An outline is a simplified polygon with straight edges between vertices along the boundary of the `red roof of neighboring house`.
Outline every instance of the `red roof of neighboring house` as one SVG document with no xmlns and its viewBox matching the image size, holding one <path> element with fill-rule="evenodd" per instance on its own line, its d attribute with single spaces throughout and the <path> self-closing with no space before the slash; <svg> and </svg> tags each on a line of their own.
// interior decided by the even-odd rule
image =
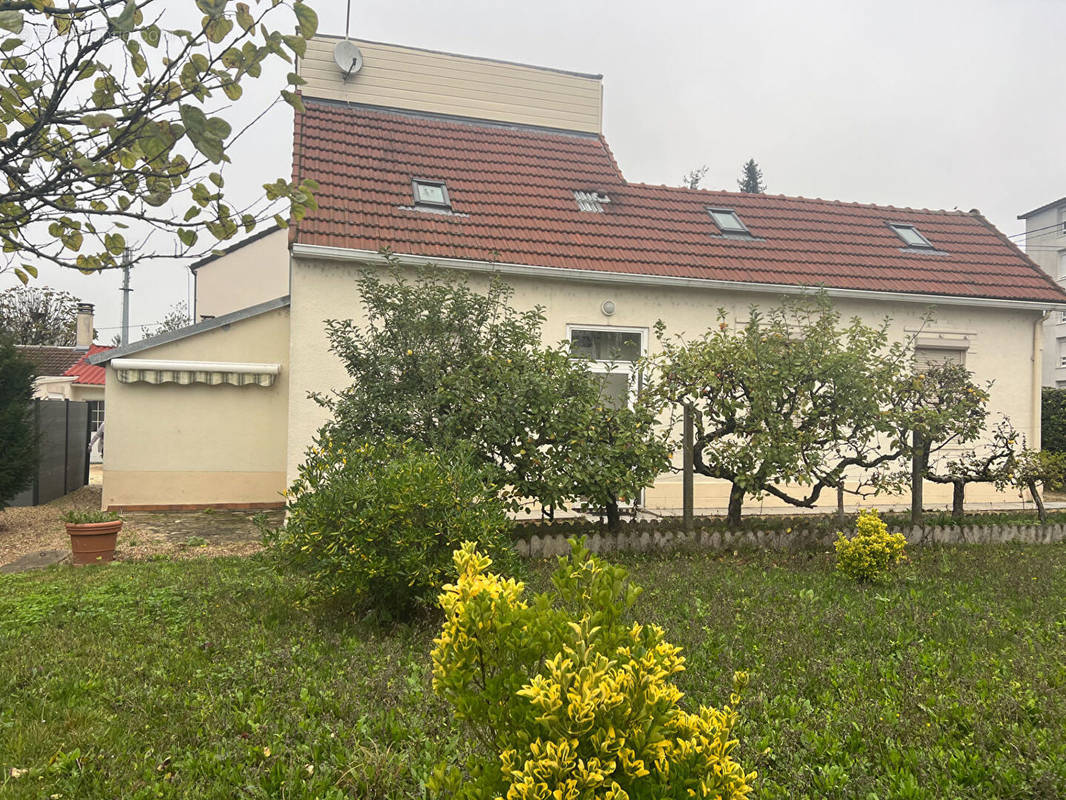
<svg viewBox="0 0 1066 800">
<path fill-rule="evenodd" d="M 794 197 L 697 190 L 625 182 L 603 137 L 393 112 L 305 98 L 306 113 L 296 115 L 294 175 L 317 180 L 319 210 L 309 213 L 293 234 L 298 243 L 378 251 L 382 246 L 404 254 L 647 275 L 985 298 L 1066 302 L 1066 294 L 1013 244 L 977 212 L 918 210 Z M 453 214 L 413 209 L 411 178 L 446 180 Z M 723 237 L 707 212 L 708 206 L 734 209 L 755 238 L 740 239 Z M 936 247 L 935 252 L 908 249 L 888 223 L 912 224 Z M 603 213 L 579 212 L 574 191 L 598 191 L 611 197 Z"/>
<path fill-rule="evenodd" d="M 95 366 L 88 363 L 87 358 L 98 353 L 114 349 L 113 347 L 93 344 L 82 356 L 79 360 L 63 373 L 64 376 L 75 376 L 74 384 L 89 385 L 105 385 L 105 366 Z"/>
</svg>

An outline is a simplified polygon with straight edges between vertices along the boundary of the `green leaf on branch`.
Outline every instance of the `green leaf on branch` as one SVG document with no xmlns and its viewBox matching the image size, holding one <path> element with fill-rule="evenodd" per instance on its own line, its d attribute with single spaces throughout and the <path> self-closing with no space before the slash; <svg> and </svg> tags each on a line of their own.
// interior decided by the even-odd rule
<svg viewBox="0 0 1066 800">
<path fill-rule="evenodd" d="M 282 90 L 280 93 L 282 98 L 299 113 L 304 113 L 306 110 L 300 95 L 295 92 L 287 90 Z"/>
<path fill-rule="evenodd" d="M 285 45 L 289 47 L 295 55 L 301 58 L 305 56 L 306 52 L 307 43 L 306 39 L 292 35 L 284 35 L 282 39 Z"/>
<path fill-rule="evenodd" d="M 236 4 L 236 16 L 237 24 L 246 32 L 254 34 L 255 23 L 249 7 L 246 3 L 240 2 Z"/>
<path fill-rule="evenodd" d="M 128 0 L 120 15 L 111 21 L 112 27 L 117 31 L 121 33 L 127 33 L 132 32 L 136 23 L 137 14 L 139 9 L 135 0 Z"/>
<path fill-rule="evenodd" d="M 120 255 L 124 252 L 126 245 L 124 237 L 120 234 L 105 234 L 105 246 L 110 254 L 116 255 Z"/>
<path fill-rule="evenodd" d="M 20 33 L 24 26 L 24 18 L 21 11 L 13 10 L 0 11 L 0 28 L 4 29 L 16 34 Z"/>
<path fill-rule="evenodd" d="M 203 28 L 205 34 L 210 42 L 217 44 L 223 41 L 233 28 L 233 22 L 225 17 L 205 17 Z"/>
<path fill-rule="evenodd" d="M 81 116 L 81 123 L 86 126 L 93 129 L 98 129 L 114 127 L 117 122 L 116 118 L 110 114 L 106 113 L 94 113 Z"/>
<path fill-rule="evenodd" d="M 316 34 L 318 27 L 318 17 L 314 10 L 304 3 L 297 0 L 293 9 L 297 19 L 299 32 L 305 39 L 309 39 Z"/>
</svg>

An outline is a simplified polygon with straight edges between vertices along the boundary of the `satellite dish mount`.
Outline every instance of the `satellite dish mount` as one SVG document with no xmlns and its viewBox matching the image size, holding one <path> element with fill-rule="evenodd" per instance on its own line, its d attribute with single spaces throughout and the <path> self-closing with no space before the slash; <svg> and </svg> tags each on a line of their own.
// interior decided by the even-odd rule
<svg viewBox="0 0 1066 800">
<path fill-rule="evenodd" d="M 349 79 L 361 69 L 363 64 L 363 56 L 359 48 L 349 39 L 351 0 L 348 0 L 347 7 L 345 35 L 345 39 L 337 43 L 334 49 L 334 60 L 343 75 L 345 80 Z"/>
</svg>

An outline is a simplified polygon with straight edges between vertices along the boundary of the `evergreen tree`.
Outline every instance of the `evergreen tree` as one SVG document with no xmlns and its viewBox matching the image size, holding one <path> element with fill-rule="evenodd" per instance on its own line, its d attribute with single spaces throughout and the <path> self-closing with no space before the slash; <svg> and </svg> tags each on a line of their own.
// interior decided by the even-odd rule
<svg viewBox="0 0 1066 800">
<path fill-rule="evenodd" d="M 738 182 L 738 187 L 741 192 L 750 193 L 765 193 L 766 186 L 763 180 L 763 174 L 757 163 L 754 159 L 750 159 L 743 166 L 742 171 L 742 175 Z"/>
<path fill-rule="evenodd" d="M 0 511 L 17 494 L 31 483 L 37 461 L 36 438 L 33 421 L 31 401 L 33 395 L 34 375 L 34 366 L 20 354 L 9 339 L 0 337 L 0 455 Z"/>
</svg>

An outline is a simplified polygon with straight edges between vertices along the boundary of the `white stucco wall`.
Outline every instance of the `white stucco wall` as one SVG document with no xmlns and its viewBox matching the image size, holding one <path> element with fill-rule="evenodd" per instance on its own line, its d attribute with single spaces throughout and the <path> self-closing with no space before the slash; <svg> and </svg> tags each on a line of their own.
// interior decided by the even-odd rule
<svg viewBox="0 0 1066 800">
<path fill-rule="evenodd" d="M 1066 256 L 1066 237 L 1062 231 L 1062 224 L 1066 219 L 1066 202 L 1027 218 L 1025 250 L 1028 256 L 1035 262 L 1054 280 L 1066 288 L 1066 275 L 1063 271 L 1063 261 Z M 1062 366 L 1066 351 L 1066 312 L 1052 311 L 1044 322 L 1044 353 L 1042 373 L 1042 381 L 1045 386 L 1066 386 L 1066 367 Z"/>
<path fill-rule="evenodd" d="M 217 317 L 287 295 L 289 291 L 289 268 L 288 231 L 283 229 L 268 234 L 203 265 L 196 270 L 194 323 L 209 317 Z"/>
<path fill-rule="evenodd" d="M 222 327 L 136 353 L 133 358 L 176 360 L 281 364 L 281 372 L 271 387 L 192 384 L 119 383 L 110 364 L 106 384 L 106 454 L 103 476 L 103 507 L 124 508 L 143 506 L 180 506 L 280 504 L 285 486 L 287 409 L 289 393 L 289 312 L 285 307 Z"/>
<path fill-rule="evenodd" d="M 697 335 L 716 323 L 717 308 L 725 308 L 731 320 L 744 322 L 752 304 L 773 305 L 780 299 L 774 295 L 685 288 L 586 283 L 545 278 L 510 277 L 516 309 L 542 305 L 546 308 L 545 340 L 555 342 L 567 338 L 567 324 L 648 328 L 648 343 L 654 352 L 656 343 L 651 327 L 662 318 L 671 334 Z M 330 318 L 362 318 L 355 282 L 361 265 L 295 258 L 292 275 L 292 335 L 287 472 L 291 480 L 310 440 L 327 415 L 305 395 L 310 390 L 326 391 L 345 386 L 346 375 L 338 360 L 329 352 L 323 321 Z M 925 327 L 923 338 L 942 336 L 967 343 L 966 363 L 979 381 L 994 379 L 990 406 L 994 413 L 1005 413 L 1030 441 L 1039 442 L 1038 376 L 1033 367 L 1040 360 L 1039 312 L 946 305 L 936 310 L 936 322 Z M 902 339 L 919 328 L 929 307 L 925 302 L 910 303 L 839 300 L 835 304 L 845 318 L 857 315 L 874 324 L 886 316 L 892 317 L 891 335 Z M 664 475 L 645 496 L 649 508 L 678 508 L 681 503 L 680 475 Z M 726 504 L 728 484 L 697 477 L 696 506 L 702 508 L 721 508 Z M 928 504 L 950 501 L 950 487 L 931 485 L 925 490 Z M 971 486 L 967 498 L 974 502 L 991 499 L 994 494 L 988 486 Z M 604 299 L 614 301 L 617 313 L 607 318 L 600 310 Z M 488 276 L 474 273 L 470 283 L 483 287 Z M 823 501 L 832 505 L 836 497 L 827 495 Z M 901 502 L 899 497 L 876 502 Z"/>
<path fill-rule="evenodd" d="M 77 401 L 93 401 L 104 400 L 104 387 L 93 384 L 76 384 L 73 377 L 61 377 L 39 377 L 35 380 L 34 391 L 34 397 L 40 399 L 67 399 Z"/>
</svg>

